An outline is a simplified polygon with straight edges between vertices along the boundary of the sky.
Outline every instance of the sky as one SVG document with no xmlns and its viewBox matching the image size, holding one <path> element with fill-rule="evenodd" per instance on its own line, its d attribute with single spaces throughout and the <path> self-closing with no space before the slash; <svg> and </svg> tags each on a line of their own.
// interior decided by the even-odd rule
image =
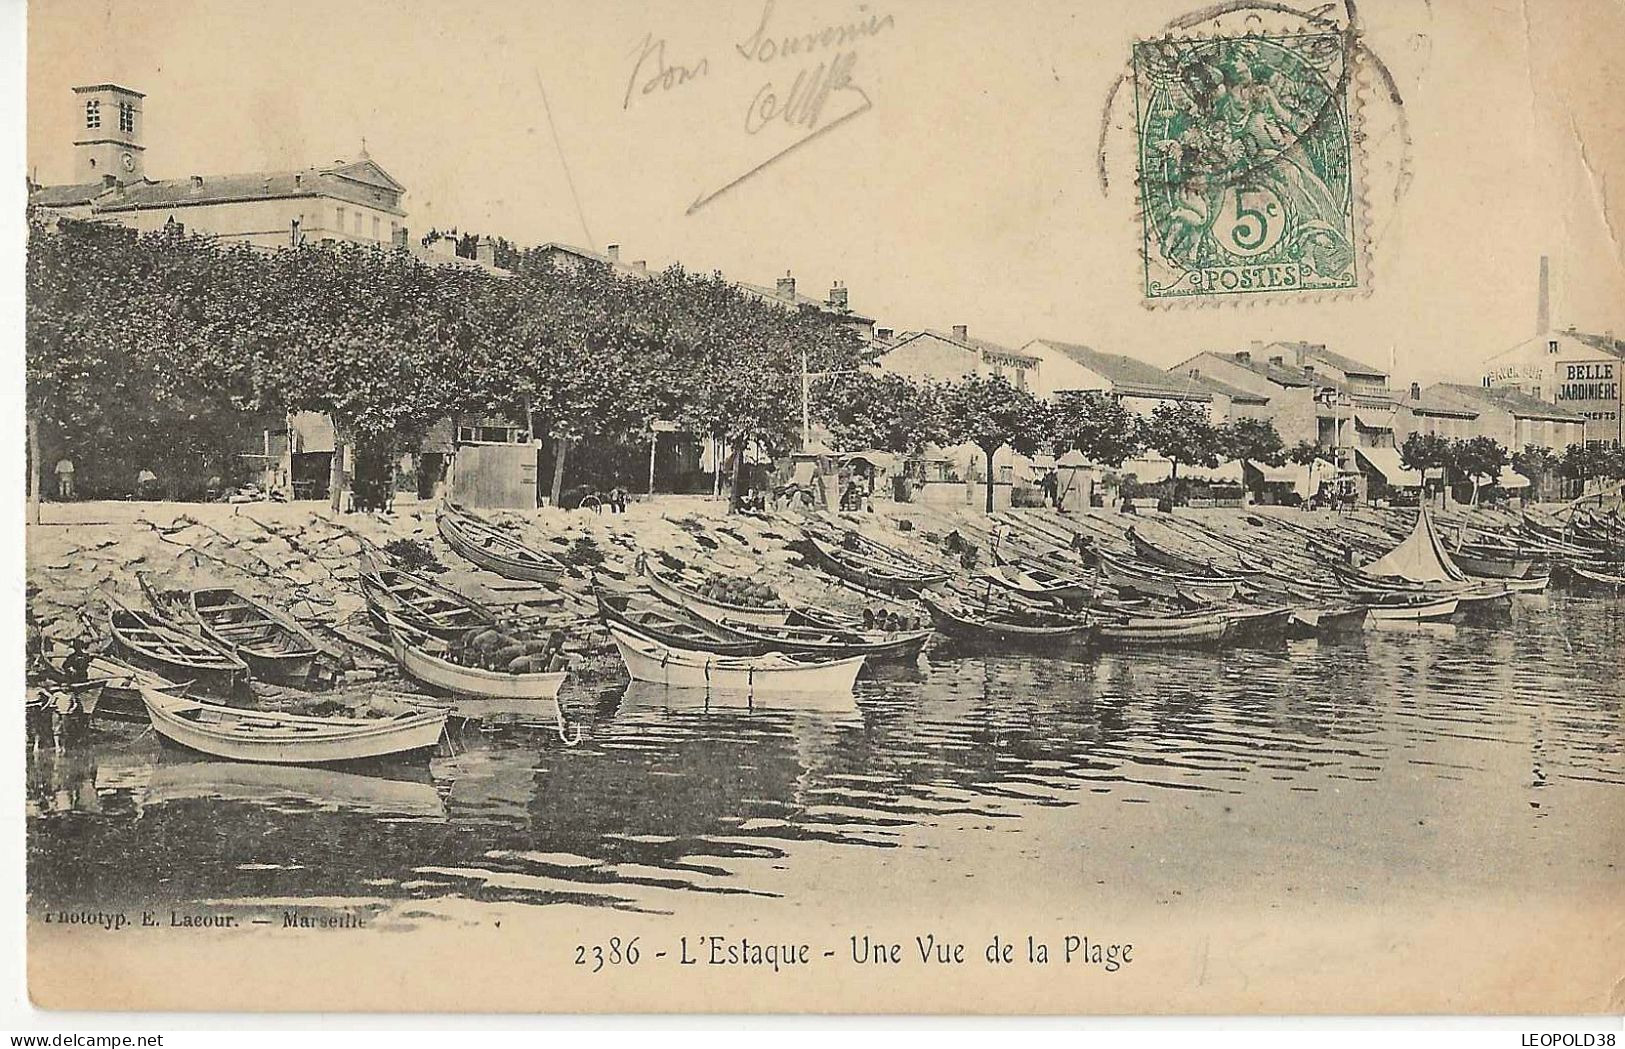
<svg viewBox="0 0 1625 1049">
<path fill-rule="evenodd" d="M 1554 324 L 1625 334 L 1625 52 L 1600 47 L 1625 31 L 1625 9 L 1577 0 L 1370 0 L 1359 7 L 1364 43 L 1392 74 L 1400 105 L 1367 85 L 1356 94 L 1368 204 L 1370 293 L 1336 300 L 1147 308 L 1142 302 L 1131 114 L 1107 104 L 1137 38 L 1153 36 L 1196 3 L 1147 0 L 1132 4 L 935 0 L 516 3 L 427 0 L 251 3 L 232 0 L 51 0 L 30 5 L 27 164 L 41 183 L 71 181 L 75 84 L 114 81 L 144 92 L 147 174 L 161 178 L 285 168 L 355 157 L 363 147 L 407 189 L 408 224 L 416 231 L 453 226 L 529 243 L 622 244 L 622 256 L 770 285 L 789 271 L 815 297 L 843 281 L 854 309 L 895 330 L 966 324 L 972 334 L 1017 347 L 1036 337 L 1077 342 L 1168 366 L 1205 349 L 1238 350 L 1257 340 L 1306 340 L 1379 365 L 1392 361 L 1397 379 L 1476 378 L 1479 361 L 1535 334 L 1537 259 L 1552 256 Z M 804 138 L 805 86 L 820 65 L 841 83 L 813 118 L 823 133 Z M 828 26 L 860 27 L 840 46 L 796 55 L 784 38 Z M 1109 188 L 1098 178 L 1103 114 Z"/>
</svg>

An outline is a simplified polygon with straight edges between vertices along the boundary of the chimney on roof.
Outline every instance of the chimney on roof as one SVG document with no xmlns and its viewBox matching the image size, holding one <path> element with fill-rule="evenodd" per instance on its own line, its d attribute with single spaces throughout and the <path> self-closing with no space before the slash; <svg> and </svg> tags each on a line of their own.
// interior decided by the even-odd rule
<svg viewBox="0 0 1625 1049">
<path fill-rule="evenodd" d="M 1419 401 L 1421 396 L 1421 389 L 1419 383 L 1413 381 L 1410 385 L 1410 399 L 1413 401 Z"/>
<path fill-rule="evenodd" d="M 617 264 L 620 260 L 620 244 L 609 244 L 606 249 L 606 253 L 611 260 Z"/>
<path fill-rule="evenodd" d="M 450 257 L 457 257 L 458 235 L 453 231 L 441 234 L 439 238 L 432 242 L 432 250 L 438 254 Z"/>
<path fill-rule="evenodd" d="M 295 189 L 302 187 L 302 173 L 295 173 L 293 177 Z"/>
<path fill-rule="evenodd" d="M 111 174 L 104 174 L 102 177 L 103 186 L 110 189 L 118 185 L 118 180 L 116 176 Z"/>
<path fill-rule="evenodd" d="M 1260 340 L 1253 340 L 1250 344 L 1250 350 L 1253 355 L 1261 355 L 1265 344 Z"/>
<path fill-rule="evenodd" d="M 796 292 L 796 284 L 795 279 L 788 270 L 785 276 L 777 279 L 776 290 L 778 297 L 788 300 L 794 300 Z"/>
<path fill-rule="evenodd" d="M 407 228 L 403 226 L 397 228 L 393 231 L 392 242 L 394 247 L 398 249 L 407 249 L 409 232 Z"/>
<path fill-rule="evenodd" d="M 887 342 L 892 339 L 894 332 L 892 328 L 877 328 L 875 334 L 876 341 L 883 342 Z"/>
<path fill-rule="evenodd" d="M 489 236 L 482 236 L 477 240 L 475 259 L 481 263 L 492 266 L 496 265 L 495 255 L 496 241 Z"/>
<path fill-rule="evenodd" d="M 196 191 L 201 190 L 204 184 L 204 177 L 198 174 L 193 174 L 190 177 L 191 190 Z"/>
<path fill-rule="evenodd" d="M 952 334 L 954 339 L 959 342 L 963 343 L 968 341 L 968 325 L 952 325 Z"/>
<path fill-rule="evenodd" d="M 1543 335 L 1550 330 L 1550 299 L 1549 276 L 1549 258 L 1545 255 L 1541 255 L 1539 263 L 1538 294 L 1537 311 L 1537 334 Z"/>
<path fill-rule="evenodd" d="M 1284 355 L 1274 355 L 1267 358 L 1270 364 L 1279 366 L 1284 365 Z"/>
<path fill-rule="evenodd" d="M 1251 363 L 1252 356 L 1250 351 L 1236 351 L 1233 358 L 1240 364 L 1246 365 Z"/>
<path fill-rule="evenodd" d="M 843 311 L 848 309 L 848 291 L 842 282 L 837 281 L 832 284 L 827 301 L 828 306 L 834 309 Z"/>
<path fill-rule="evenodd" d="M 1305 374 L 1306 379 L 1313 383 L 1315 379 L 1315 368 L 1313 364 L 1306 363 L 1301 367 Z"/>
<path fill-rule="evenodd" d="M 647 260 L 636 260 L 631 264 L 637 272 L 641 274 L 647 274 Z"/>
</svg>

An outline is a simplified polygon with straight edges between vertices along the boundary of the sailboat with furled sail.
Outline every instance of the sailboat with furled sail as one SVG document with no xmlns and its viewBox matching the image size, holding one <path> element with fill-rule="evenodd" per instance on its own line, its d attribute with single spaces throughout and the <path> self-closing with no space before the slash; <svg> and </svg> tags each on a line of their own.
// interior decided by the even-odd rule
<svg viewBox="0 0 1625 1049">
<path fill-rule="evenodd" d="M 1441 540 L 1428 509 L 1424 506 L 1419 509 L 1416 524 L 1409 536 L 1381 557 L 1360 567 L 1334 565 L 1333 570 L 1346 588 L 1363 595 L 1402 594 L 1420 594 L 1455 599 L 1460 607 L 1465 608 L 1509 600 L 1512 590 L 1502 581 L 1475 579 L 1467 575 L 1454 561 Z"/>
</svg>

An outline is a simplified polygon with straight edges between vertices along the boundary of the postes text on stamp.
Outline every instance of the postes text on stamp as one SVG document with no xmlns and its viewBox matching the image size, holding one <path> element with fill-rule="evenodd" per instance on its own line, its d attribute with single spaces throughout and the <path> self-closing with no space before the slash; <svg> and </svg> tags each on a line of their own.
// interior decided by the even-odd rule
<svg viewBox="0 0 1625 1049">
<path fill-rule="evenodd" d="M 1348 65 L 1344 34 L 1330 32 L 1143 41 L 1134 46 L 1137 145 L 1143 222 L 1146 298 L 1155 299 L 1337 291 L 1359 288 L 1362 279 L 1348 97 Z"/>
</svg>

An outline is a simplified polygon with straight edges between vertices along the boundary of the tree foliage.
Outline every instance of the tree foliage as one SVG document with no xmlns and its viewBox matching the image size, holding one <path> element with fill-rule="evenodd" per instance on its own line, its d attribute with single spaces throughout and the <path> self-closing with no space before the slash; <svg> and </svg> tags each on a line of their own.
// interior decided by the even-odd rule
<svg viewBox="0 0 1625 1049">
<path fill-rule="evenodd" d="M 973 444 L 983 451 L 987 461 L 986 482 L 986 511 L 993 512 L 996 480 L 994 457 L 1005 445 L 1024 455 L 1032 454 L 1046 435 L 1041 424 L 1043 411 L 1038 400 L 1025 389 L 1017 388 L 1001 376 L 972 374 L 946 386 L 943 391 L 943 404 L 946 420 L 945 439 Z"/>
<path fill-rule="evenodd" d="M 1219 428 L 1218 432 L 1220 453 L 1227 459 L 1244 460 L 1274 466 L 1281 466 L 1287 460 L 1282 440 L 1272 421 L 1247 418 L 1241 418 Z"/>
<path fill-rule="evenodd" d="M 1144 424 L 1144 439 L 1146 444 L 1170 460 L 1173 465 L 1172 476 L 1177 479 L 1179 465 L 1216 466 L 1222 453 L 1221 436 L 1205 409 L 1191 402 L 1164 402 L 1158 405 Z"/>
<path fill-rule="evenodd" d="M 1058 453 L 1075 448 L 1092 461 L 1116 468 L 1143 449 L 1142 421 L 1116 397 L 1097 391 L 1066 391 L 1055 395 L 1050 429 Z"/>
</svg>

